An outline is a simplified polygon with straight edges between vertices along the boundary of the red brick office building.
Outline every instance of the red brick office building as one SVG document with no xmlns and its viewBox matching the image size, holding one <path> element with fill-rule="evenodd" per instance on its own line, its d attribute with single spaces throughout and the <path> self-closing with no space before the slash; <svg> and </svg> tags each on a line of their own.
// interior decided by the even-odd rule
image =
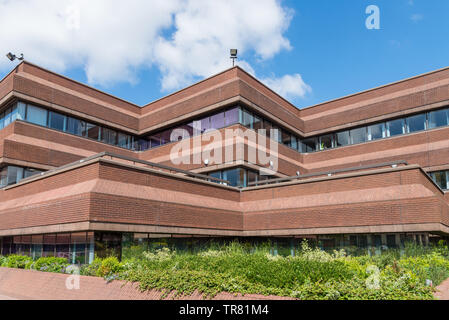
<svg viewBox="0 0 449 320">
<path fill-rule="evenodd" d="M 65 255 L 75 262 L 90 262 L 94 254 L 122 253 L 127 248 L 174 245 L 178 248 L 193 248 L 212 240 L 242 239 L 248 241 L 272 240 L 278 247 L 293 251 L 300 239 L 307 238 L 325 248 L 345 246 L 370 247 L 397 247 L 409 240 L 424 244 L 449 235 L 448 184 L 449 166 L 449 68 L 436 71 L 299 110 L 237 66 L 142 107 L 112 96 L 27 62 L 22 62 L 0 82 L 0 254 Z M 211 133 L 206 129 L 216 129 L 220 133 L 233 128 L 236 133 L 258 132 L 256 145 L 242 136 L 243 153 L 234 152 L 231 159 L 210 163 L 205 161 L 175 164 L 170 155 L 174 145 L 172 132 L 180 128 L 189 134 L 176 138 L 189 147 L 189 158 L 202 153 L 208 139 L 195 146 L 194 139 Z M 262 140 L 266 146 L 277 146 L 277 168 L 269 177 L 259 171 L 271 166 L 251 157 Z M 237 149 L 236 139 L 225 138 L 221 145 L 224 153 L 226 148 Z M 202 129 L 196 133 L 194 125 L 199 123 Z"/>
</svg>

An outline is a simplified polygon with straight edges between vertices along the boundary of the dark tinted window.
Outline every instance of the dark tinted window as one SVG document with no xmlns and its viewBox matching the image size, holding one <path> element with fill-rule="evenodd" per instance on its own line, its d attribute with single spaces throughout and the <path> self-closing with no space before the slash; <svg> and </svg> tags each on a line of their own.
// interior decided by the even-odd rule
<svg viewBox="0 0 449 320">
<path fill-rule="evenodd" d="M 237 107 L 226 111 L 225 114 L 225 120 L 226 126 L 228 126 L 234 124 L 239 123 L 239 110 L 241 110 Z"/>
<path fill-rule="evenodd" d="M 342 132 L 338 132 L 336 135 L 336 145 L 339 146 L 345 146 L 350 144 L 350 135 L 349 131 L 344 131 Z"/>
<path fill-rule="evenodd" d="M 385 138 L 385 124 L 383 123 L 378 123 L 380 124 L 375 124 L 368 127 L 368 130 L 369 140 L 373 140 L 382 139 L 384 136 Z"/>
<path fill-rule="evenodd" d="M 82 135 L 84 131 L 85 133 L 86 127 L 86 123 L 83 121 L 69 117 L 68 116 L 67 123 L 67 127 L 66 131 L 72 134 L 78 135 Z"/>
<path fill-rule="evenodd" d="M 210 119 L 211 125 L 210 125 L 212 129 L 219 129 L 224 127 L 224 112 L 217 114 L 210 117 Z"/>
<path fill-rule="evenodd" d="M 364 127 L 360 128 L 354 129 L 350 131 L 351 139 L 353 144 L 362 143 L 366 141 L 367 140 L 366 133 L 366 127 Z"/>
<path fill-rule="evenodd" d="M 48 125 L 47 124 L 47 110 L 37 107 L 28 104 L 27 109 L 27 121 L 31 122 L 32 123 L 44 126 Z"/>
<path fill-rule="evenodd" d="M 245 186 L 244 171 L 244 170 L 240 168 L 238 168 L 229 170 L 223 172 L 223 179 L 229 181 L 229 185 L 233 186 L 237 186 L 241 187 Z"/>
<path fill-rule="evenodd" d="M 93 124 L 87 123 L 86 128 L 86 136 L 91 139 L 96 140 L 98 141 L 100 137 L 100 127 Z"/>
<path fill-rule="evenodd" d="M 412 132 L 421 131 L 426 129 L 426 114 L 421 114 L 417 115 L 406 118 L 407 128 L 408 128 L 408 132 Z"/>
<path fill-rule="evenodd" d="M 290 133 L 285 131 L 286 130 L 282 130 L 282 143 L 290 147 L 290 145 L 291 147 L 292 137 Z"/>
<path fill-rule="evenodd" d="M 431 173 L 431 176 L 432 178 L 435 182 L 441 189 L 446 190 L 447 188 L 447 184 L 446 171 L 438 171 L 440 172 L 435 172 Z"/>
<path fill-rule="evenodd" d="M 108 144 L 117 145 L 117 132 L 108 128 L 102 128 L 101 141 Z"/>
<path fill-rule="evenodd" d="M 263 128 L 263 122 L 261 118 L 256 115 L 254 115 L 254 118 L 253 129 L 258 130 Z"/>
<path fill-rule="evenodd" d="M 320 139 L 320 150 L 323 150 L 328 149 L 333 147 L 333 135 L 331 134 L 329 135 L 321 136 Z"/>
<path fill-rule="evenodd" d="M 298 146 L 297 140 L 296 136 L 293 136 L 292 134 L 291 139 L 291 143 L 290 147 L 296 150 L 297 150 Z"/>
<path fill-rule="evenodd" d="M 316 138 L 309 138 L 301 141 L 302 148 L 302 152 L 306 153 L 307 152 L 311 152 L 316 151 Z"/>
<path fill-rule="evenodd" d="M 387 128 L 390 136 L 400 135 L 404 133 L 403 126 L 404 128 L 404 119 L 396 119 L 398 120 L 394 120 L 387 122 Z"/>
<path fill-rule="evenodd" d="M 50 111 L 49 116 L 49 126 L 50 128 L 62 131 L 66 128 L 65 127 L 66 116 L 65 116 L 61 114 Z"/>
<path fill-rule="evenodd" d="M 444 110 L 432 111 L 434 112 L 429 112 L 429 128 L 434 128 L 448 125 L 448 118 L 447 109 L 442 109 Z"/>
<path fill-rule="evenodd" d="M 247 127 L 249 128 L 253 128 L 253 122 L 254 120 L 252 114 L 245 110 L 242 110 L 242 124 Z"/>
</svg>

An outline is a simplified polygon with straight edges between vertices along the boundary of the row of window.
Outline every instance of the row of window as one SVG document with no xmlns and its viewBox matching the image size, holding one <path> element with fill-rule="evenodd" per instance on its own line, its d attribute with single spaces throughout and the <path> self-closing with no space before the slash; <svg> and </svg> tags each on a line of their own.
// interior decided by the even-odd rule
<svg viewBox="0 0 449 320">
<path fill-rule="evenodd" d="M 167 129 L 163 131 L 143 137 L 138 140 L 138 150 L 141 151 L 156 147 L 172 142 L 177 141 L 194 136 L 202 134 L 207 130 L 220 129 L 240 122 L 240 107 L 234 107 L 229 109 L 209 116 L 203 117 L 175 127 Z"/>
<path fill-rule="evenodd" d="M 407 117 L 400 118 L 367 126 L 352 129 L 335 133 L 328 134 L 317 137 L 314 137 L 302 140 L 302 144 L 300 152 L 311 152 L 324 150 L 348 145 L 361 143 L 409 133 L 411 133 L 436 128 L 449 125 L 449 109 L 441 109 L 433 111 L 422 113 Z"/>
<path fill-rule="evenodd" d="M 116 146 L 129 149 L 133 149 L 134 137 L 131 135 L 75 118 L 29 104 L 20 102 L 8 109 L 2 114 L 0 129 L 6 126 L 16 120 L 23 120 L 32 123 L 79 136 L 88 138 L 105 143 Z"/>
<path fill-rule="evenodd" d="M 443 190 L 448 190 L 449 182 L 449 171 L 447 170 L 445 171 L 438 171 L 429 173 L 430 176 L 435 183 Z"/>
<path fill-rule="evenodd" d="M 84 264 L 91 263 L 94 258 L 94 232 L 80 232 L 78 233 L 64 233 L 54 234 L 26 235 L 0 238 L 0 253 L 3 255 L 13 254 L 29 256 L 36 260 L 40 257 L 58 257 L 67 258 L 70 263 L 75 264 Z"/>
<path fill-rule="evenodd" d="M 208 175 L 212 177 L 229 181 L 229 186 L 240 187 L 245 187 L 249 186 L 249 183 L 257 183 L 257 182 L 275 178 L 274 176 L 266 175 L 262 175 L 257 171 L 244 168 L 232 168 L 234 169 L 221 170 L 208 173 Z"/>
<path fill-rule="evenodd" d="M 36 124 L 128 149 L 142 151 L 169 143 L 201 134 L 208 130 L 222 128 L 239 123 L 253 130 L 265 129 L 267 137 L 275 139 L 279 142 L 299 152 L 304 153 L 319 151 L 349 145 L 356 144 L 409 133 L 431 129 L 449 125 L 449 109 L 442 109 L 352 129 L 310 138 L 302 139 L 288 131 L 279 127 L 270 121 L 241 107 L 235 107 L 153 134 L 140 138 L 124 133 L 48 110 L 32 105 L 20 102 L 0 114 L 0 129 L 17 120 L 24 120 Z"/>
<path fill-rule="evenodd" d="M 6 166 L 0 169 L 0 188 L 1 188 L 18 183 L 21 180 L 28 177 L 41 173 L 42 171 L 36 169 L 20 167 L 16 166 Z"/>
</svg>

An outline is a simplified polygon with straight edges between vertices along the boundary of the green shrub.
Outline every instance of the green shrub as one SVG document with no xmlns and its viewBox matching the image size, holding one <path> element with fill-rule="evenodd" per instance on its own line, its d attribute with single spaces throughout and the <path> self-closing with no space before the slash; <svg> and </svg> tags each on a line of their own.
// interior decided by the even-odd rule
<svg viewBox="0 0 449 320">
<path fill-rule="evenodd" d="M 15 255 L 10 255 L 6 258 L 8 259 L 6 265 L 6 267 L 13 268 L 19 268 L 24 269 L 26 265 L 30 262 L 32 262 L 32 258 L 27 256 Z"/>
<path fill-rule="evenodd" d="M 399 267 L 410 271 L 414 274 L 420 279 L 421 283 L 425 283 L 426 279 L 432 280 L 434 286 L 439 285 L 443 281 L 449 277 L 449 261 L 443 257 L 439 252 L 435 252 L 423 256 L 409 257 L 399 260 Z"/>
<path fill-rule="evenodd" d="M 93 276 L 97 276 L 97 272 L 99 269 L 102 263 L 102 259 L 96 256 L 95 257 L 95 258 L 91 264 L 86 265 L 82 265 L 80 269 L 80 275 Z"/>
<path fill-rule="evenodd" d="M 32 269 L 40 271 L 49 272 L 54 272 L 61 273 L 69 264 L 66 258 L 56 257 L 41 257 L 35 261 L 31 266 Z"/>
<path fill-rule="evenodd" d="M 113 256 L 106 258 L 101 261 L 101 264 L 97 270 L 96 274 L 101 277 L 105 277 L 113 275 L 118 275 L 123 268 L 122 264 L 119 261 L 116 256 Z"/>
</svg>

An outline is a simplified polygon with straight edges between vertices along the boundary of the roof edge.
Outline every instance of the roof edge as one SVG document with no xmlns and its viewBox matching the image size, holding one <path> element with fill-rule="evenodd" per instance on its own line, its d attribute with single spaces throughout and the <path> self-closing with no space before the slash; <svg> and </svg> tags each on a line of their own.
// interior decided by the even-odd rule
<svg viewBox="0 0 449 320">
<path fill-rule="evenodd" d="M 354 93 L 344 96 L 333 99 L 318 103 L 318 104 L 307 106 L 300 109 L 301 111 L 303 110 L 321 106 L 330 103 L 338 101 L 359 95 L 370 92 L 374 91 L 387 87 L 402 83 L 408 81 L 427 76 L 436 73 L 447 70 L 449 70 L 449 66 L 438 69 L 406 78 L 379 86 L 368 89 Z"/>
</svg>

